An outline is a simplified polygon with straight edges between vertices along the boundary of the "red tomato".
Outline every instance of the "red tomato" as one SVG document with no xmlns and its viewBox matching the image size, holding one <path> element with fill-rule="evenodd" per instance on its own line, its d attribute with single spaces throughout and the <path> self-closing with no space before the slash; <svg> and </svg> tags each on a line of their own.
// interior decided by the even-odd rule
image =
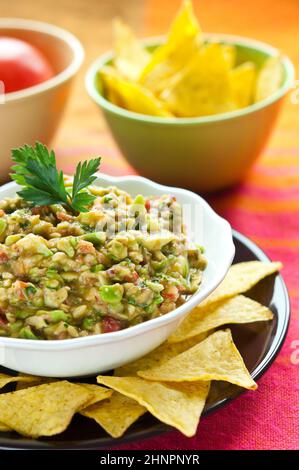
<svg viewBox="0 0 299 470">
<path fill-rule="evenodd" d="M 111 332 L 118 331 L 121 329 L 121 323 L 120 321 L 109 316 L 107 316 L 103 318 L 102 323 L 103 333 L 107 333 Z"/>
<path fill-rule="evenodd" d="M 47 80 L 53 76 L 54 72 L 49 62 L 37 48 L 22 40 L 14 38 L 1 36 L 0 39 L 0 81 L 4 81 L 4 89 L 5 93 L 8 93 L 24 89 L 38 84 Z"/>
<path fill-rule="evenodd" d="M 9 258 L 7 254 L 2 250 L 0 250 L 0 264 L 6 263 L 7 262 Z"/>
</svg>

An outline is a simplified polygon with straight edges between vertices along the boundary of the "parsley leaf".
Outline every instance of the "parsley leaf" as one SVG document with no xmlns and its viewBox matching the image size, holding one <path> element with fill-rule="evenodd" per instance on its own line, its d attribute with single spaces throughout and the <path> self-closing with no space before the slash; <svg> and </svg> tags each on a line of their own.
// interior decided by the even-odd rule
<svg viewBox="0 0 299 470">
<path fill-rule="evenodd" d="M 88 209 L 85 208 L 96 198 L 88 192 L 82 190 L 93 183 L 97 177 L 92 175 L 98 170 L 100 163 L 100 157 L 89 161 L 84 161 L 82 165 L 81 162 L 77 165 L 76 171 L 74 176 L 72 194 L 72 204 L 76 211 L 84 212 Z"/>
<path fill-rule="evenodd" d="M 12 158 L 15 164 L 12 168 L 14 172 L 10 177 L 24 188 L 18 192 L 18 195 L 35 206 L 58 204 L 62 204 L 73 212 L 84 212 L 88 210 L 88 206 L 94 201 L 95 197 L 85 189 L 96 180 L 94 173 L 98 171 L 100 163 L 100 158 L 98 158 L 78 164 L 74 177 L 72 190 L 65 188 L 63 172 L 57 170 L 55 153 L 52 150 L 50 153 L 46 146 L 36 141 L 34 148 L 28 145 L 12 150 Z"/>
</svg>

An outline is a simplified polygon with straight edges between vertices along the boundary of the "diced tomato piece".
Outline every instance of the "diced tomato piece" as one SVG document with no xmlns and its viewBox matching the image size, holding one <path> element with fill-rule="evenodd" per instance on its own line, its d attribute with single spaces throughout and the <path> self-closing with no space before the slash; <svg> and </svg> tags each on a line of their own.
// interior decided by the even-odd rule
<svg viewBox="0 0 299 470">
<path fill-rule="evenodd" d="M 129 275 L 125 276 L 124 280 L 127 282 L 134 283 L 136 283 L 138 281 L 139 277 L 138 273 L 135 271 Z"/>
<path fill-rule="evenodd" d="M 82 254 L 86 254 L 93 253 L 94 251 L 94 247 L 92 244 L 92 243 L 82 240 L 78 243 L 77 250 L 78 252 Z"/>
<path fill-rule="evenodd" d="M 56 215 L 57 219 L 61 221 L 71 221 L 72 219 L 73 218 L 69 215 L 63 212 L 57 212 Z"/>
<path fill-rule="evenodd" d="M 18 297 L 21 300 L 26 300 L 25 289 L 28 285 L 28 283 L 18 280 L 15 284 L 16 293 Z"/>
<path fill-rule="evenodd" d="M 109 316 L 107 316 L 103 318 L 102 323 L 103 333 L 106 333 L 118 331 L 122 329 L 121 327 L 121 323 L 120 321 Z"/>
<path fill-rule="evenodd" d="M 28 283 L 20 280 L 16 281 L 18 282 L 18 286 L 23 289 L 26 289 L 24 288 L 28 287 Z"/>
<path fill-rule="evenodd" d="M 149 212 L 151 207 L 151 203 L 149 199 L 147 199 L 145 203 L 145 207 L 147 211 L 148 212 Z"/>
<path fill-rule="evenodd" d="M 166 293 L 168 292 L 164 293 L 162 291 L 162 294 L 163 298 L 168 299 L 174 301 L 176 300 L 176 295 L 172 293 Z"/>
<path fill-rule="evenodd" d="M 6 214 L 5 213 L 1 208 L 0 210 L 0 217 L 2 217 Z"/>
<path fill-rule="evenodd" d="M 8 259 L 8 255 L 3 251 L 0 251 L 0 264 L 3 264 L 7 262 L 9 258 Z"/>
<path fill-rule="evenodd" d="M 179 295 L 178 290 L 176 286 L 168 286 L 164 291 L 163 290 L 161 294 L 165 300 L 166 299 L 176 302 L 175 301 L 178 299 Z"/>
</svg>

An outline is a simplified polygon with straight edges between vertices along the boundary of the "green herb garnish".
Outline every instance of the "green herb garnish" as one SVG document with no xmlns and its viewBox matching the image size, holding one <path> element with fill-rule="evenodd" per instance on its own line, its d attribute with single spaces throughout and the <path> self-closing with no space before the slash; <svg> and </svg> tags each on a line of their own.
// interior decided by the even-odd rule
<svg viewBox="0 0 299 470">
<path fill-rule="evenodd" d="M 94 173 L 98 171 L 100 164 L 100 158 L 98 158 L 78 164 L 76 170 L 71 191 L 65 187 L 63 172 L 58 170 L 56 164 L 56 158 L 53 150 L 49 152 L 46 146 L 37 141 L 34 147 L 28 145 L 12 150 L 12 158 L 15 164 L 12 168 L 14 172 L 11 176 L 19 185 L 24 186 L 22 190 L 18 191 L 18 195 L 35 206 L 39 206 L 57 204 L 61 204 L 73 212 L 86 212 L 89 205 L 94 201 L 95 196 L 84 190 L 95 181 L 96 177 Z"/>
</svg>

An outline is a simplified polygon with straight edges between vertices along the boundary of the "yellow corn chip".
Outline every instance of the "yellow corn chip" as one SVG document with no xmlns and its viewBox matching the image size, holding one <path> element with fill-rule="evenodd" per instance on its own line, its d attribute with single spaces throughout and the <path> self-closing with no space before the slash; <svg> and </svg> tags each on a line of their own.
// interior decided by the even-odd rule
<svg viewBox="0 0 299 470">
<path fill-rule="evenodd" d="M 30 382 L 18 382 L 16 386 L 16 390 L 20 390 L 35 386 L 40 385 L 46 383 L 57 382 L 57 379 L 45 377 L 36 377 L 35 380 L 34 380 Z"/>
<path fill-rule="evenodd" d="M 256 77 L 256 68 L 254 63 L 250 62 L 246 62 L 233 69 L 229 73 L 229 77 L 233 103 L 236 105 L 236 110 L 250 105 L 253 101 L 254 89 Z"/>
<path fill-rule="evenodd" d="M 84 416 L 94 419 L 108 434 L 115 438 L 121 437 L 124 433 L 138 418 L 144 414 L 147 410 L 136 401 L 117 392 L 113 392 L 113 395 L 109 398 L 100 403 L 89 406 L 80 412 Z M 112 393 L 112 391 L 107 389 L 108 391 Z"/>
<path fill-rule="evenodd" d="M 283 80 L 283 68 L 281 63 L 280 56 L 268 58 L 263 65 L 258 74 L 256 85 L 255 98 L 255 103 L 264 99 L 270 96 L 278 90 Z"/>
<path fill-rule="evenodd" d="M 166 42 L 154 51 L 140 78 L 140 83 L 155 93 L 158 94 L 169 86 L 169 81 L 172 81 L 174 75 L 181 71 L 196 53 L 201 41 L 201 31 L 195 15 L 191 1 L 185 1 L 173 22 L 170 28 Z"/>
<path fill-rule="evenodd" d="M 0 422 L 23 435 L 35 438 L 42 436 L 51 436 L 63 432 L 69 424 L 74 414 L 78 410 L 94 396 L 82 386 L 73 384 L 66 381 L 59 381 L 30 388 L 0 395 Z"/>
<path fill-rule="evenodd" d="M 171 359 L 167 362 L 155 368 L 143 371 L 139 371 L 138 375 L 148 380 L 174 382 L 223 380 L 249 389 L 255 389 L 258 387 L 251 377 L 233 341 L 230 330 L 228 329 L 223 331 L 217 331 L 199 344 L 177 356 Z"/>
<path fill-rule="evenodd" d="M 186 317 L 175 332 L 168 340 L 171 343 L 176 343 L 198 335 L 220 326 L 232 323 L 249 323 L 259 321 L 265 321 L 273 319 L 273 313 L 266 307 L 253 300 L 242 295 L 241 295 L 204 307 L 200 305 L 192 310 L 190 314 Z"/>
<path fill-rule="evenodd" d="M 230 86 L 229 77 L 230 63 L 224 50 L 220 44 L 214 43 L 210 43 L 201 47 L 194 58 L 185 69 L 180 78 L 172 87 L 164 90 L 161 94 L 161 98 L 166 104 L 168 109 L 176 115 L 182 117 L 190 117 L 215 114 L 228 111 L 232 109 Z"/>
<path fill-rule="evenodd" d="M 116 68 L 121 74 L 125 78 L 133 81 L 137 81 L 142 71 L 150 59 L 150 55 L 143 46 L 140 41 L 138 41 L 133 32 L 123 21 L 117 18 L 115 19 L 113 24 L 114 28 L 114 35 L 115 41 L 114 45 L 115 53 L 114 64 Z"/>
<path fill-rule="evenodd" d="M 244 262 L 235 264 L 231 266 L 226 276 L 222 282 L 200 305 L 201 307 L 205 307 L 214 302 L 217 302 L 236 295 L 247 292 L 249 290 L 260 281 L 266 277 L 278 271 L 282 268 L 282 264 L 279 262 L 271 262 L 251 261 L 249 262 Z"/>
<path fill-rule="evenodd" d="M 81 383 L 76 384 L 85 387 L 93 395 L 89 402 L 84 404 L 84 408 L 107 398 L 111 396 L 112 392 L 105 388 L 95 384 Z M 20 390 L 31 387 L 39 385 L 46 383 L 57 382 L 58 380 L 56 379 L 43 377 L 39 377 L 36 381 L 24 383 L 20 382 L 17 385 L 16 390 Z"/>
<path fill-rule="evenodd" d="M 190 437 L 195 434 L 201 414 L 205 404 L 209 389 L 209 382 L 201 382 L 186 384 L 162 384 L 158 382 L 149 382 L 138 377 L 97 376 L 98 383 L 106 385 L 134 400 L 144 407 L 159 420 L 174 427 L 179 430 L 185 435 Z"/>
<path fill-rule="evenodd" d="M 221 48 L 226 61 L 228 61 L 227 62 L 229 69 L 232 69 L 234 66 L 235 68 L 236 56 L 236 48 L 234 45 L 228 44 L 221 44 Z"/>
<path fill-rule="evenodd" d="M 139 370 L 143 370 L 150 369 L 154 367 L 158 366 L 181 353 L 197 344 L 201 341 L 206 338 L 207 334 L 205 333 L 200 335 L 179 343 L 173 344 L 168 343 L 170 342 L 165 342 L 157 348 L 146 355 L 135 361 L 115 369 L 114 374 L 116 376 L 135 376 Z"/>
<path fill-rule="evenodd" d="M 100 386 L 95 384 L 81 383 L 77 383 L 77 385 L 80 385 L 92 394 L 93 394 L 89 401 L 84 404 L 82 409 L 84 409 L 107 398 L 108 398 L 112 395 L 112 391 Z"/>
<path fill-rule="evenodd" d="M 11 431 L 11 428 L 10 428 L 4 424 L 0 422 L 0 432 L 7 432 Z"/>
<path fill-rule="evenodd" d="M 5 374 L 0 373 L 0 389 L 6 385 L 13 382 L 32 382 L 38 380 L 36 379 L 40 379 L 38 377 L 26 375 L 12 376 Z"/>
<path fill-rule="evenodd" d="M 112 100 L 116 104 L 134 112 L 149 115 L 165 117 L 170 117 L 173 115 L 168 111 L 167 111 L 163 103 L 155 97 L 151 91 L 136 83 L 130 82 L 117 75 L 111 67 L 103 67 L 100 71 L 100 77 L 103 81 L 104 89 L 108 99 Z"/>
</svg>

